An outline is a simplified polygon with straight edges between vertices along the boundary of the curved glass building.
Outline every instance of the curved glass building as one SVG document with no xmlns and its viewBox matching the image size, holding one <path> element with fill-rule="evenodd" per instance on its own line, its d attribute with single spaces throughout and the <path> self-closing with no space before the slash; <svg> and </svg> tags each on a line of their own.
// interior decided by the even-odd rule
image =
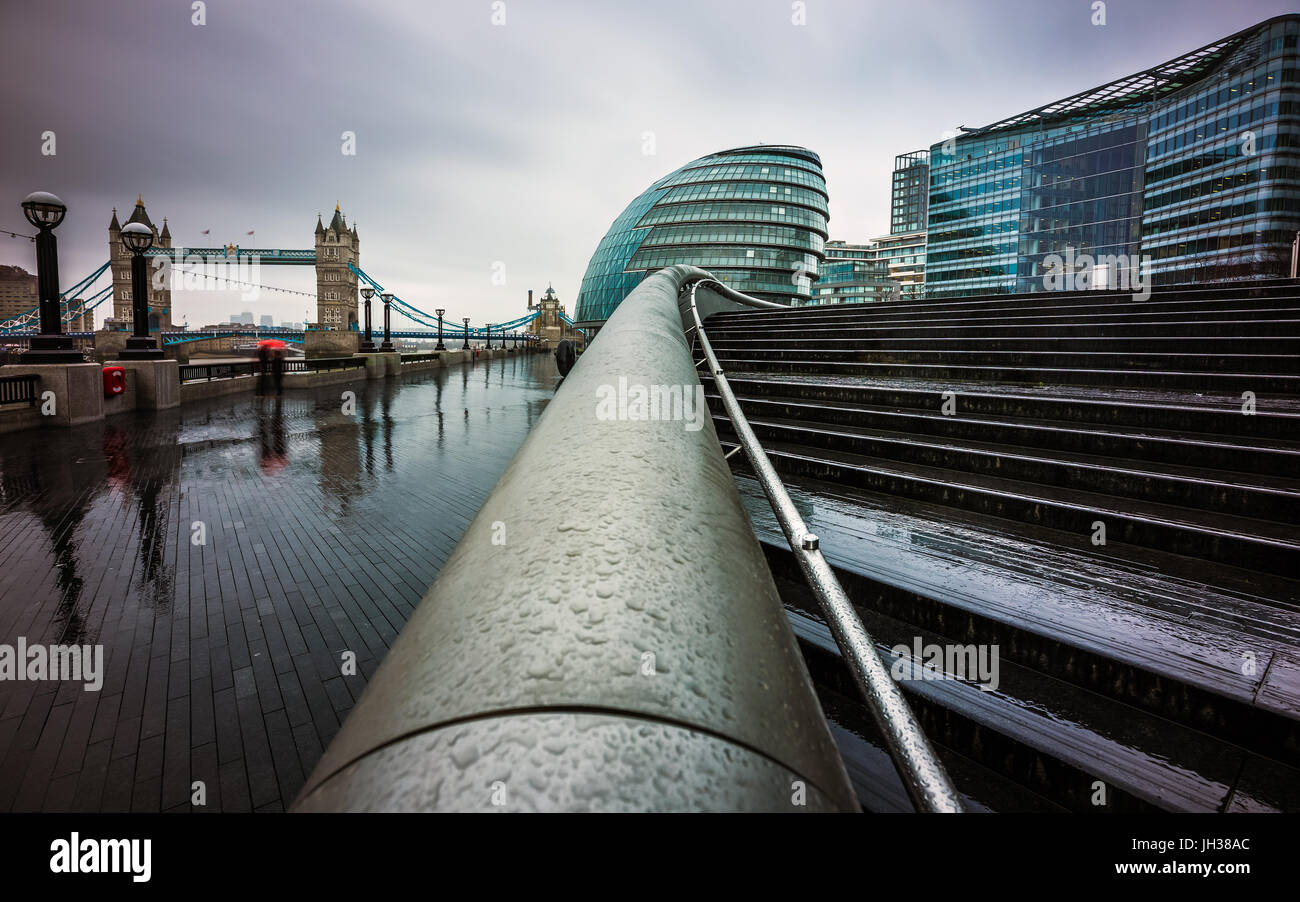
<svg viewBox="0 0 1300 902">
<path fill-rule="evenodd" d="M 579 327 L 599 327 L 638 283 L 656 269 L 675 264 L 692 264 L 709 270 L 736 290 L 787 305 L 809 297 L 822 260 L 827 233 L 828 195 L 818 155 L 797 146 L 761 145 L 723 151 L 692 161 L 654 183 L 619 215 L 597 247 L 584 276 L 574 312 Z"/>
</svg>

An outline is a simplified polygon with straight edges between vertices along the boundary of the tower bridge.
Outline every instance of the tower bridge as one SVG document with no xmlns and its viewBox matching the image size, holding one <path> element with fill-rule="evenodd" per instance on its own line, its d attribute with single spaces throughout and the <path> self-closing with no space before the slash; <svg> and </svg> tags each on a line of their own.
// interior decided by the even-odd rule
<svg viewBox="0 0 1300 902">
<path fill-rule="evenodd" d="M 61 294 L 62 321 L 66 331 L 92 321 L 93 310 L 111 301 L 111 321 L 105 323 L 107 332 L 120 332 L 130 328 L 132 321 L 131 253 L 121 243 L 122 230 L 137 222 L 150 230 L 154 242 L 142 255 L 156 268 L 164 258 L 174 261 L 173 277 L 148 286 L 149 331 L 159 335 L 161 347 L 199 349 L 203 342 L 247 334 L 243 330 L 227 331 L 208 329 L 196 332 L 174 324 L 172 291 L 180 288 L 174 277 L 227 278 L 198 271 L 198 267 L 265 265 L 314 267 L 316 276 L 316 320 L 306 326 L 309 332 L 364 332 L 358 297 L 363 282 L 377 299 L 385 294 L 383 287 L 360 268 L 359 235 L 355 222 L 349 224 L 338 202 L 328 224 L 318 215 L 312 248 L 244 247 L 232 242 L 222 246 L 175 247 L 166 216 L 158 227 L 149 214 L 141 194 L 124 224 L 114 207 L 108 229 L 110 260 Z M 382 330 L 395 337 L 422 339 L 437 338 L 441 324 L 442 337 L 463 336 L 464 340 L 487 340 L 526 329 L 548 344 L 566 337 L 586 341 L 551 286 L 536 306 L 530 289 L 526 314 L 508 321 L 472 326 L 454 315 L 440 319 L 390 294 L 391 309 L 416 325 L 417 329 L 395 330 L 387 322 Z M 8 339 L 27 339 L 33 333 L 38 312 L 36 307 L 0 322 L 0 333 Z M 90 294 L 90 289 L 106 274 L 111 284 Z M 301 329 L 285 340 L 303 345 Z M 244 274 L 228 279 L 237 285 L 250 282 Z"/>
<path fill-rule="evenodd" d="M 152 223 L 140 195 L 128 223 L 141 222 L 154 232 L 154 246 L 144 253 L 148 259 L 172 258 L 184 265 L 235 264 L 252 261 L 260 265 L 312 266 L 316 270 L 317 322 L 322 329 L 355 329 L 358 323 L 357 280 L 349 265 L 359 265 L 359 238 L 355 223 L 349 226 L 338 203 L 327 227 L 318 214 L 313 248 L 246 248 L 232 243 L 222 246 L 173 248 L 166 217 L 161 231 Z M 109 227 L 110 258 L 114 291 L 114 320 L 121 322 L 131 320 L 130 256 L 120 241 L 121 228 L 115 207 Z M 172 327 L 171 286 L 150 291 L 150 330 L 165 330 Z"/>
</svg>

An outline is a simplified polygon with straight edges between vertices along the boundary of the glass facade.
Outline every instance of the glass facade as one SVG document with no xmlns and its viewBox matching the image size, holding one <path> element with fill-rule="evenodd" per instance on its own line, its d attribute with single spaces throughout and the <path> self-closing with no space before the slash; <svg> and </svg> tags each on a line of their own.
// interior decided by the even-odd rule
<svg viewBox="0 0 1300 902">
<path fill-rule="evenodd" d="M 1136 262 L 1147 256 L 1153 285 L 1284 276 L 1300 218 L 1300 61 L 1297 51 L 1300 15 L 1277 17 L 1160 66 L 933 146 L 930 151 L 925 278 L 927 296 L 1044 291 L 1045 257 L 1079 255 Z"/>
<path fill-rule="evenodd" d="M 875 260 L 879 261 L 886 267 L 890 279 L 899 285 L 898 298 L 905 300 L 923 297 L 927 255 L 926 245 L 927 233 L 923 230 L 917 232 L 893 234 L 876 239 L 871 245 Z"/>
<path fill-rule="evenodd" d="M 891 189 L 891 234 L 914 233 L 925 230 L 926 224 L 929 178 L 929 152 L 924 150 L 896 156 Z"/>
<path fill-rule="evenodd" d="M 575 320 L 584 326 L 600 325 L 646 275 L 667 265 L 689 264 L 708 269 L 738 291 L 789 305 L 809 298 L 817 279 L 827 235 L 828 197 L 819 157 L 807 149 L 792 146 L 762 145 L 719 152 L 689 163 L 654 183 L 619 215 L 599 244 L 586 270 L 576 303 Z"/>
<path fill-rule="evenodd" d="M 897 299 L 899 295 L 899 285 L 891 280 L 887 264 L 878 259 L 875 245 L 855 245 L 840 241 L 830 241 L 825 244 L 825 260 L 820 267 L 818 280 L 809 298 L 796 300 L 794 306 L 805 306 L 879 302 Z"/>
<path fill-rule="evenodd" d="M 825 245 L 825 260 L 821 265 L 819 278 L 809 298 L 796 301 L 795 306 L 880 302 L 913 299 L 923 297 L 926 253 L 926 232 L 919 232 L 884 236 L 865 244 L 850 244 L 843 241 L 828 241 Z"/>
</svg>

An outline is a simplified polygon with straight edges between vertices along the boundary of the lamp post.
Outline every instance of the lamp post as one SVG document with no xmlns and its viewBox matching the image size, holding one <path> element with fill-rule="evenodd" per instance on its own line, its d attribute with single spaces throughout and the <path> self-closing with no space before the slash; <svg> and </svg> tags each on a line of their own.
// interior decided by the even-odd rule
<svg viewBox="0 0 1300 902">
<path fill-rule="evenodd" d="M 442 351 L 446 349 L 443 343 L 443 317 L 446 312 L 444 308 L 438 308 L 435 310 L 438 320 L 438 335 L 435 351 Z"/>
<path fill-rule="evenodd" d="M 465 338 L 462 350 L 470 350 L 469 335 L 469 325 L 470 317 L 464 317 L 463 320 L 465 332 Z"/>
<path fill-rule="evenodd" d="M 148 308 L 148 280 L 144 252 L 153 246 L 153 231 L 141 222 L 133 222 L 123 227 L 120 233 L 120 239 L 126 249 L 132 253 L 131 270 L 133 331 L 118 359 L 135 360 L 162 359 L 164 354 L 157 344 L 157 340 L 149 335 Z"/>
<path fill-rule="evenodd" d="M 62 221 L 66 213 L 66 205 L 56 196 L 48 192 L 38 191 L 27 196 L 21 205 L 27 221 L 38 229 L 36 243 L 40 333 L 30 339 L 29 349 L 22 357 L 24 363 L 81 363 L 85 360 L 73 341 L 62 332 L 57 246 L 53 231 Z"/>
<path fill-rule="evenodd" d="M 492 349 L 491 340 L 491 328 L 492 324 L 490 322 L 486 324 L 486 349 Z"/>
<path fill-rule="evenodd" d="M 364 337 L 359 346 L 359 351 L 365 353 L 373 353 L 376 349 L 372 337 L 372 313 L 371 300 L 375 293 L 374 288 L 368 286 L 361 289 L 361 294 L 364 300 L 364 312 L 365 332 Z"/>
<path fill-rule="evenodd" d="M 380 347 L 381 352 L 392 352 L 394 348 L 391 341 L 390 330 L 390 307 L 393 295 L 390 293 L 386 292 L 381 295 L 384 303 L 384 337 Z"/>
</svg>

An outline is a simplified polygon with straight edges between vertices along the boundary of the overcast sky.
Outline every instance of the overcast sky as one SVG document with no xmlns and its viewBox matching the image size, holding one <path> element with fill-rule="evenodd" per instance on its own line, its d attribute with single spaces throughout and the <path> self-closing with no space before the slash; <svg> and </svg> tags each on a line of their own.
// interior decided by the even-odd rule
<svg viewBox="0 0 1300 902">
<path fill-rule="evenodd" d="M 167 215 L 175 244 L 235 242 L 263 247 L 310 248 L 317 214 L 331 215 L 336 199 L 360 231 L 362 268 L 415 306 L 497 322 L 522 314 L 526 291 L 552 283 L 570 311 L 591 252 L 621 208 L 659 176 L 713 150 L 758 143 L 799 143 L 821 154 L 830 193 L 831 237 L 858 242 L 888 232 L 889 183 L 894 155 L 931 145 L 954 127 L 983 125 L 1153 65 L 1295 7 L 1266 0 L 1108 0 L 1105 26 L 1094 26 L 1093 0 L 805 0 L 657 0 L 653 3 L 528 0 L 433 2 L 298 0 L 207 0 L 205 26 L 193 25 L 192 0 L 4 0 L 0 10 L 0 229 L 30 232 L 18 204 L 33 189 L 53 190 L 70 206 L 58 234 L 64 288 L 107 260 L 107 225 L 114 205 L 124 222 L 139 191 L 157 224 Z M 197 327 L 244 308 L 282 320 L 303 320 L 309 299 L 266 292 L 254 303 L 207 290 L 177 296 L 175 318 Z M 262 283 L 315 292 L 310 268 L 263 267 Z M 32 243 L 0 236 L 0 261 L 35 269 Z M 56 155 L 41 155 L 43 131 L 56 132 Z M 342 154 L 344 131 L 356 133 L 356 155 Z M 491 284 L 496 261 L 504 263 L 505 285 Z M 795 5 L 803 5 L 806 25 L 794 25 Z"/>
</svg>

